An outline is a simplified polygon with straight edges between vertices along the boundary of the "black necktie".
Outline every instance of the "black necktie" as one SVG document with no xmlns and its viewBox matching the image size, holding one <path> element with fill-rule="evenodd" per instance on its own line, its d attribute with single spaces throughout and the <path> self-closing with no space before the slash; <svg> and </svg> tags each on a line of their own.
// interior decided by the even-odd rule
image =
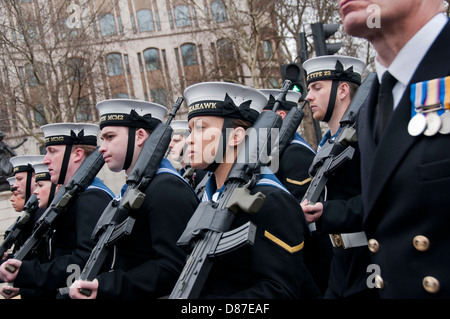
<svg viewBox="0 0 450 319">
<path fill-rule="evenodd" d="M 393 111 L 393 99 L 392 90 L 396 83 L 397 83 L 397 79 L 392 76 L 387 70 L 382 77 L 381 83 L 379 91 L 376 122 L 376 141 L 378 142 L 385 127 Z"/>
</svg>

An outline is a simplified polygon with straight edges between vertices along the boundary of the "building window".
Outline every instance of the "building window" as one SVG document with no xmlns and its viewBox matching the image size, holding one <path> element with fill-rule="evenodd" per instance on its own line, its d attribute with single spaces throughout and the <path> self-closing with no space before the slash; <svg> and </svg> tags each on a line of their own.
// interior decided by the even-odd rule
<svg viewBox="0 0 450 319">
<path fill-rule="evenodd" d="M 225 6 L 222 0 L 216 0 L 211 2 L 211 7 L 212 19 L 216 22 L 226 22 L 227 20 L 227 15 Z"/>
<path fill-rule="evenodd" d="M 144 59 L 147 72 L 148 71 L 154 71 L 162 68 L 161 67 L 161 66 L 158 49 L 151 48 L 144 51 Z"/>
<path fill-rule="evenodd" d="M 227 61 L 228 59 L 233 60 L 234 58 L 233 47 L 231 42 L 225 39 L 221 39 L 217 41 L 217 47 L 220 59 L 223 61 Z"/>
<path fill-rule="evenodd" d="M 116 27 L 114 19 L 114 16 L 111 14 L 106 14 L 99 20 L 100 24 L 100 27 L 102 36 L 109 36 L 117 34 Z"/>
<path fill-rule="evenodd" d="M 34 111 L 34 116 L 36 127 L 39 127 L 43 125 L 47 124 L 47 122 L 44 115 L 45 115 L 44 107 L 42 104 L 38 104 L 40 105 L 37 105 Z"/>
<path fill-rule="evenodd" d="M 181 46 L 181 52 L 184 66 L 196 65 L 198 64 L 197 57 L 196 48 L 194 44 L 185 44 Z"/>
<path fill-rule="evenodd" d="M 38 82 L 38 80 L 35 75 L 33 67 L 31 64 L 28 64 L 25 68 L 27 76 L 27 79 L 29 86 L 37 86 Z"/>
<path fill-rule="evenodd" d="M 84 79 L 84 71 L 83 62 L 81 59 L 77 58 L 71 58 L 67 63 L 67 69 L 69 77 L 71 81 L 79 81 L 83 79 Z"/>
<path fill-rule="evenodd" d="M 91 121 L 93 119 L 92 116 L 90 109 L 91 109 L 90 106 L 89 100 L 85 98 L 84 98 L 79 101 L 79 104 L 77 108 L 75 116 L 76 116 L 76 121 L 79 122 Z"/>
<path fill-rule="evenodd" d="M 273 54 L 272 42 L 267 40 L 263 42 L 264 55 L 265 59 L 269 59 L 272 58 Z"/>
<path fill-rule="evenodd" d="M 179 5 L 174 8 L 174 13 L 176 25 L 178 27 L 184 27 L 189 26 L 192 24 L 191 23 L 188 6 L 184 5 Z"/>
<path fill-rule="evenodd" d="M 154 30 L 154 26 L 152 14 L 150 10 L 146 9 L 142 9 L 137 12 L 137 16 L 138 24 L 140 32 L 152 31 Z"/>
<path fill-rule="evenodd" d="M 129 97 L 127 93 L 117 93 L 116 95 L 115 93 L 115 98 L 122 99 L 128 99 Z"/>
<path fill-rule="evenodd" d="M 123 75 L 123 67 L 122 63 L 121 54 L 117 53 L 111 53 L 106 56 L 107 67 L 108 71 L 108 75 L 111 76 Z"/>
<path fill-rule="evenodd" d="M 151 89 L 151 96 L 152 102 L 157 103 L 164 106 L 166 105 L 166 92 L 164 88 L 157 88 L 155 89 Z"/>
</svg>

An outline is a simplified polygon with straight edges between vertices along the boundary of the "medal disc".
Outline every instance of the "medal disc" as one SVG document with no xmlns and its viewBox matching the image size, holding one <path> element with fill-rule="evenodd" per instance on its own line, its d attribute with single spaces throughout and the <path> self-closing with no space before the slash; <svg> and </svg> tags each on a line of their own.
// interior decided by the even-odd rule
<svg viewBox="0 0 450 319">
<path fill-rule="evenodd" d="M 423 133 L 427 136 L 434 136 L 440 129 L 442 125 L 442 122 L 440 117 L 437 113 L 433 112 L 434 113 L 428 113 L 426 117 L 427 128 Z"/>
<path fill-rule="evenodd" d="M 413 136 L 417 136 L 421 134 L 426 128 L 427 124 L 426 119 L 424 115 L 420 113 L 418 113 L 414 116 L 413 116 L 409 122 L 408 126 L 408 130 L 409 134 Z"/>
<path fill-rule="evenodd" d="M 449 134 L 450 132 L 450 111 L 448 110 L 446 110 L 441 116 L 442 125 L 440 130 L 438 131 L 442 134 Z"/>
</svg>

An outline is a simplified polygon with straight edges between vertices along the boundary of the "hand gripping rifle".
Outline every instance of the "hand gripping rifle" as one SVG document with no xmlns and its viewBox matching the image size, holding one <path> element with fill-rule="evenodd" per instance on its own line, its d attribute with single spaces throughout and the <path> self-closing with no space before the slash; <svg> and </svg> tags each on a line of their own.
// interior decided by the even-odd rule
<svg viewBox="0 0 450 319">
<path fill-rule="evenodd" d="M 309 169 L 309 173 L 313 178 L 301 202 L 307 199 L 311 205 L 316 203 L 324 189 L 330 175 L 345 162 L 352 159 L 355 151 L 354 147 L 350 145 L 357 141 L 355 122 L 357 114 L 361 106 L 368 96 L 372 87 L 374 81 L 377 81 L 376 74 L 372 72 L 366 78 L 359 88 L 340 121 L 340 132 L 334 140 L 328 139 L 316 155 Z M 311 231 L 315 231 L 315 222 L 309 225 Z"/>
<path fill-rule="evenodd" d="M 56 220 L 91 183 L 104 164 L 104 161 L 102 155 L 97 149 L 86 158 L 65 186 L 61 186 L 50 205 L 36 223 L 33 232 L 16 254 L 13 259 L 23 260 L 40 242 L 53 228 Z M 6 269 L 12 273 L 17 269 L 13 265 L 7 265 Z"/>
<path fill-rule="evenodd" d="M 253 223 L 249 222 L 233 230 L 229 230 L 236 214 L 241 210 L 247 213 L 257 213 L 262 206 L 266 196 L 260 192 L 250 195 L 250 189 L 258 182 L 262 166 L 261 159 L 262 152 L 266 150 L 272 151 L 269 147 L 270 141 L 274 137 L 271 133 L 280 129 L 282 121 L 280 116 L 275 112 L 281 101 L 285 97 L 291 81 L 286 80 L 281 91 L 274 104 L 272 111 L 262 112 L 252 127 L 258 136 L 259 141 L 250 140 L 250 136 L 246 135 L 244 144 L 224 183 L 225 187 L 218 202 L 210 201 L 200 203 L 179 240 L 177 244 L 191 253 L 169 297 L 171 299 L 179 299 L 198 298 L 214 262 L 214 257 L 220 256 L 232 251 L 244 245 L 254 243 L 256 227 Z M 265 130 L 266 135 L 257 133 Z"/>
<path fill-rule="evenodd" d="M 114 244 L 124 236 L 130 234 L 134 226 L 136 210 L 140 208 L 144 201 L 145 197 L 145 191 L 153 179 L 164 157 L 170 143 L 173 130 L 170 124 L 184 100 L 182 97 L 179 97 L 174 105 L 166 123 L 159 123 L 147 139 L 126 182 L 127 188 L 120 200 L 114 198 L 105 209 L 94 230 L 92 236 L 97 242 L 80 276 L 79 280 L 92 281 L 97 276 L 105 260 Z M 80 288 L 79 292 L 87 296 L 91 295 L 91 290 Z"/>
<path fill-rule="evenodd" d="M 37 211 L 39 203 L 35 194 L 32 194 L 24 206 L 22 215 L 10 226 L 6 232 L 5 238 L 3 242 L 0 246 L 0 258 L 9 249 L 10 249 L 17 239 L 25 226 L 29 221 L 31 216 Z"/>
</svg>

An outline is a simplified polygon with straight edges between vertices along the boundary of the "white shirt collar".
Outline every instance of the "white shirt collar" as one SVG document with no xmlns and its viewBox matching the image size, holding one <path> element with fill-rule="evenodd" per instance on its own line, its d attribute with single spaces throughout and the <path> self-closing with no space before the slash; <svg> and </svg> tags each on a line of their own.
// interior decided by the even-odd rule
<svg viewBox="0 0 450 319">
<path fill-rule="evenodd" d="M 375 64 L 378 78 L 380 82 L 383 74 L 387 70 L 399 81 L 393 90 L 394 100 L 394 106 L 396 106 L 401 98 L 407 86 L 421 61 L 429 49 L 444 27 L 448 20 L 447 16 L 443 13 L 439 13 L 421 28 L 405 45 L 388 68 L 379 63 L 377 59 L 375 59 Z"/>
</svg>

